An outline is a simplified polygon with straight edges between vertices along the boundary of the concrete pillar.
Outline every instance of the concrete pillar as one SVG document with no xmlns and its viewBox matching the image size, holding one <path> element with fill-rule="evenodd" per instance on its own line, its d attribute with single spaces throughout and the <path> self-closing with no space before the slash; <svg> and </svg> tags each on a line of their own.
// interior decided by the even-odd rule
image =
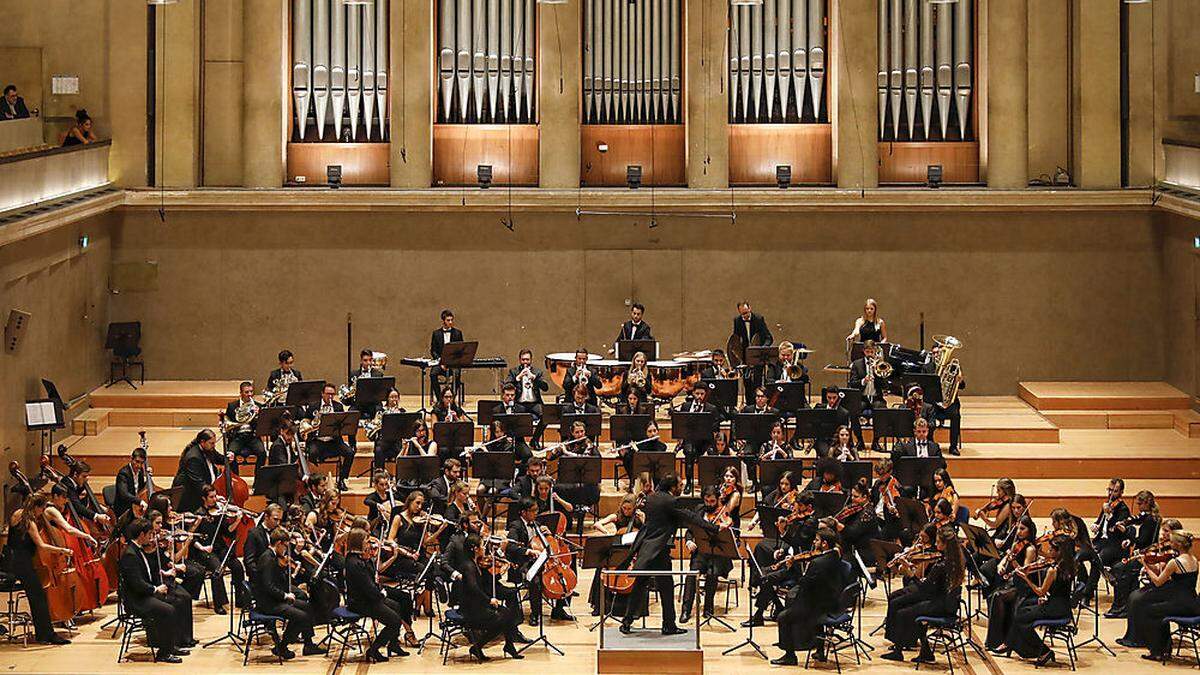
<svg viewBox="0 0 1200 675">
<path fill-rule="evenodd" d="M 1076 86 L 1074 162 L 1075 185 L 1085 188 L 1115 188 L 1120 186 L 1120 7 L 1118 3 L 1107 3 L 1101 0 L 1085 0 L 1074 5 L 1075 47 L 1074 61 Z"/>
<path fill-rule="evenodd" d="M 983 5 L 986 9 L 986 65 L 987 109 L 986 170 L 988 188 L 1021 189 L 1028 186 L 1028 146 L 1027 51 L 1022 41 L 1011 36 L 1027 36 L 1027 3 L 1023 0 L 990 0 Z"/>
<path fill-rule="evenodd" d="M 1128 186 L 1149 186 L 1154 184 L 1154 166 L 1159 147 L 1155 134 L 1154 106 L 1148 104 L 1156 94 L 1154 90 L 1154 58 L 1153 23 L 1155 14 L 1151 5 L 1126 4 L 1128 37 L 1129 107 Z"/>
<path fill-rule="evenodd" d="M 161 184 L 170 187 L 194 187 L 198 185 L 198 74 L 199 0 L 183 0 L 176 4 L 157 7 L 156 37 L 159 54 L 156 91 L 156 115 L 158 124 L 156 143 L 156 165 Z"/>
<path fill-rule="evenodd" d="M 108 4 L 108 39 L 107 43 L 110 125 L 113 141 L 109 162 L 109 175 L 113 183 L 121 187 L 147 186 L 147 99 L 147 43 L 148 39 L 147 6 L 143 3 L 114 2 Z"/>
<path fill-rule="evenodd" d="M 282 187 L 285 175 L 285 142 L 288 131 L 288 83 L 285 56 L 287 52 L 287 6 L 284 0 L 253 0 L 244 4 L 243 52 L 243 180 L 246 187 Z"/>
<path fill-rule="evenodd" d="M 211 0 L 205 4 L 203 64 L 202 126 L 203 160 L 201 180 L 205 186 L 239 186 L 243 184 L 243 168 L 245 148 L 242 143 L 244 131 L 243 119 L 244 69 L 243 0 Z"/>
<path fill-rule="evenodd" d="M 562 4 L 537 4 L 539 15 L 538 25 L 539 61 L 538 99 L 539 107 L 539 186 L 549 188 L 574 188 L 580 186 L 581 146 L 580 113 L 582 0 L 568 0 Z"/>
<path fill-rule="evenodd" d="M 686 80 L 684 92 L 687 101 L 688 185 L 693 188 L 719 189 L 728 187 L 729 169 L 728 91 L 722 85 L 727 67 L 725 56 L 729 5 L 728 0 L 697 0 L 686 5 L 687 39 L 684 52 Z"/>
<path fill-rule="evenodd" d="M 432 119 L 431 96 L 433 89 L 433 47 L 432 38 L 434 30 L 433 0 L 391 0 L 389 4 L 390 18 L 390 71 L 389 90 L 390 112 L 390 177 L 392 187 L 429 188 L 432 183 Z"/>
<path fill-rule="evenodd" d="M 836 181 L 839 188 L 872 188 L 878 186 L 878 111 L 876 77 L 878 64 L 877 45 L 877 0 L 830 0 L 830 40 L 833 56 L 830 91 L 831 118 L 834 122 L 834 156 Z"/>
<path fill-rule="evenodd" d="M 1029 177 L 1053 177 L 1058 167 L 1069 168 L 1071 164 L 1071 146 L 1070 80 L 1071 68 L 1070 39 L 1071 17 L 1069 7 L 1071 0 L 1037 0 L 1037 21 L 1028 21 L 1026 55 L 1029 63 L 1038 64 L 1035 68 L 1027 69 L 1027 108 L 1028 142 L 1027 170 Z"/>
</svg>

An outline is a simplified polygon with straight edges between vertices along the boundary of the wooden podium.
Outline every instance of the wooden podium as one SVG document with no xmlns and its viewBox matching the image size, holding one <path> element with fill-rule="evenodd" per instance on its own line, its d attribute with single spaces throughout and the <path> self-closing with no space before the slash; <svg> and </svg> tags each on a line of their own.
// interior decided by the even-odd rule
<svg viewBox="0 0 1200 675">
<path fill-rule="evenodd" d="M 605 617 L 601 620 L 596 670 L 598 674 L 612 673 L 629 674 L 703 674 L 703 651 L 700 646 L 699 627 L 699 616 L 697 611 L 696 622 L 682 634 L 668 636 L 662 634 L 659 628 L 636 629 L 626 636 L 618 630 L 618 622 Z M 681 571 L 626 571 L 597 569 L 597 575 L 621 574 L 636 576 L 650 576 L 663 575 L 687 577 L 698 577 L 699 573 L 691 570 Z M 607 593 L 601 593 L 602 598 L 607 597 Z M 602 605 L 602 613 L 608 610 Z"/>
</svg>

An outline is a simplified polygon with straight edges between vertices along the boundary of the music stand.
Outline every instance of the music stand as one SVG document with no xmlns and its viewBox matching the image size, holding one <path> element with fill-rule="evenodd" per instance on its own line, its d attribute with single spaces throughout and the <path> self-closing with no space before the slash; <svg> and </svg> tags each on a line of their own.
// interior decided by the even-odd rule
<svg viewBox="0 0 1200 675">
<path fill-rule="evenodd" d="M 918 496 L 922 496 L 932 493 L 932 476 L 935 471 L 946 466 L 945 458 L 939 457 L 920 458 L 914 457 L 900 457 L 895 460 L 894 464 L 893 473 L 902 486 L 916 488 Z"/>
<path fill-rule="evenodd" d="M 902 531 L 912 532 L 915 537 L 929 520 L 923 503 L 915 499 L 904 497 L 896 497 L 895 502 Z"/>
<path fill-rule="evenodd" d="M 623 535 L 596 535 L 585 538 L 581 566 L 585 569 L 618 569 L 625 561 L 628 556 L 629 547 L 621 544 Z M 613 616 L 615 603 L 604 602 L 604 615 L 589 627 L 589 631 L 594 631 L 604 620 Z M 608 594 L 613 594 L 601 584 L 600 592 Z"/>
<path fill-rule="evenodd" d="M 114 378 L 116 363 L 110 369 L 110 380 L 106 387 L 110 387 L 119 382 L 125 382 L 136 391 L 137 387 L 128 376 L 128 367 L 134 364 L 133 359 L 141 353 L 140 344 L 140 322 L 117 322 L 108 324 L 105 343 L 105 349 L 111 350 L 114 356 L 119 358 L 122 371 L 122 378 Z M 144 364 L 142 374 L 144 384 Z"/>
<path fill-rule="evenodd" d="M 838 426 L 838 417 L 836 409 L 809 409 L 795 411 L 795 437 L 803 439 L 831 439 Z"/>
<path fill-rule="evenodd" d="M 389 391 L 395 387 L 395 376 L 385 376 L 383 377 L 360 377 L 355 382 L 355 393 L 353 401 L 355 407 L 361 408 L 382 402 L 386 399 Z"/>
<path fill-rule="evenodd" d="M 533 420 L 533 415 L 529 413 L 517 413 L 509 415 L 497 415 L 493 417 L 493 421 L 499 421 L 508 436 L 515 439 L 518 438 L 523 439 L 532 436 L 534 427 Z"/>
<path fill-rule="evenodd" d="M 474 361 L 478 346 L 478 341 L 465 341 L 461 342 L 452 342 L 444 344 L 438 364 L 445 370 L 452 370 L 454 381 L 454 390 L 457 394 L 460 406 L 464 398 L 461 376 L 461 368 L 471 365 Z"/>
<path fill-rule="evenodd" d="M 321 415 L 320 424 L 315 436 L 319 438 L 336 437 L 350 437 L 356 435 L 361 414 L 358 410 L 342 412 L 326 413 Z"/>
<path fill-rule="evenodd" d="M 700 384 L 709 388 L 709 401 L 720 408 L 733 409 L 737 408 L 739 378 L 705 378 L 700 380 Z"/>
<path fill-rule="evenodd" d="M 60 394 L 55 384 L 51 381 L 46 379 L 42 379 L 41 382 L 46 392 L 47 398 L 54 400 L 61 410 L 65 410 L 67 406 Z"/>
<path fill-rule="evenodd" d="M 742 459 L 736 455 L 703 455 L 698 457 L 698 475 L 701 486 L 708 485 L 717 485 L 721 483 L 720 478 L 728 467 L 738 467 Z"/>
<path fill-rule="evenodd" d="M 471 475 L 481 481 L 486 480 L 512 481 L 515 474 L 515 452 L 498 452 L 484 451 L 471 454 Z"/>
<path fill-rule="evenodd" d="M 767 486 L 773 486 L 777 485 L 779 478 L 783 473 L 791 471 L 795 482 L 799 484 L 804 472 L 804 459 L 780 459 L 776 460 L 759 460 L 759 484 L 765 493 Z"/>
<path fill-rule="evenodd" d="M 456 422 L 439 422 L 434 424 L 433 433 L 435 441 L 440 448 L 455 449 L 466 448 L 474 443 L 474 425 L 468 421 L 458 421 Z"/>
<path fill-rule="evenodd" d="M 414 434 L 416 426 L 421 416 L 421 412 L 405 412 L 401 413 L 391 413 L 383 415 L 378 438 L 383 442 L 392 442 L 412 437 L 408 434 Z"/>
<path fill-rule="evenodd" d="M 583 421 L 586 428 L 586 435 L 590 438 L 594 438 L 600 435 L 602 427 L 602 418 L 601 413 L 595 413 L 575 414 L 567 413 L 561 414 L 560 433 L 560 438 L 565 439 L 569 439 L 571 435 L 571 428 L 575 421 Z"/>
<path fill-rule="evenodd" d="M 282 496 L 287 496 L 289 503 L 297 492 L 298 463 L 283 464 L 256 466 L 253 489 L 253 494 L 265 496 L 269 501 L 278 502 Z"/>
<path fill-rule="evenodd" d="M 847 491 L 861 478 L 866 478 L 869 487 L 872 478 L 873 468 L 873 463 L 867 459 L 863 461 L 849 461 L 841 463 L 843 484 Z"/>
<path fill-rule="evenodd" d="M 818 518 L 822 518 L 835 515 L 843 509 L 847 502 L 847 496 L 845 493 L 833 492 L 812 492 L 814 512 Z"/>
<path fill-rule="evenodd" d="M 778 382 L 768 385 L 770 392 L 770 405 L 784 412 L 794 413 L 808 407 L 807 390 L 806 383 L 793 381 L 794 382 Z"/>
<path fill-rule="evenodd" d="M 778 360 L 778 346 L 751 346 L 746 348 L 746 361 L 745 366 L 753 368 L 760 367 L 774 361 Z"/>
<path fill-rule="evenodd" d="M 673 410 L 670 412 L 672 439 L 676 440 L 699 441 L 711 441 L 713 437 L 713 432 L 717 422 L 715 413 L 707 412 L 685 412 Z"/>
<path fill-rule="evenodd" d="M 965 536 L 966 541 L 969 548 L 990 558 L 999 559 L 1002 555 L 995 544 L 987 530 L 978 526 L 967 523 L 959 523 L 959 527 Z"/>
<path fill-rule="evenodd" d="M 675 473 L 676 453 L 669 451 L 654 452 L 650 451 L 639 451 L 634 453 L 634 460 L 633 464 L 635 477 L 645 472 L 650 474 L 652 482 L 656 485 L 659 479 L 669 473 Z"/>
<path fill-rule="evenodd" d="M 571 483 L 581 485 L 599 485 L 601 481 L 602 466 L 602 458 L 589 456 L 561 456 L 557 463 L 557 483 Z"/>
<path fill-rule="evenodd" d="M 477 414 L 475 418 L 478 424 L 485 427 L 489 427 L 493 418 L 493 410 L 496 406 L 501 404 L 502 400 L 492 399 L 481 399 L 477 401 L 476 409 Z"/>
<path fill-rule="evenodd" d="M 696 546 L 696 550 L 692 555 L 701 555 L 718 556 L 734 560 L 741 558 L 740 550 L 735 540 L 733 531 L 729 528 L 721 529 L 715 532 L 711 532 L 697 524 L 689 524 L 688 529 Z M 714 620 L 734 633 L 738 630 L 719 617 L 714 612 L 711 616 L 706 618 L 700 623 L 700 628 Z M 700 598 L 698 592 L 694 601 L 699 602 Z"/>
<path fill-rule="evenodd" d="M 758 515 L 760 528 L 764 539 L 772 539 L 776 540 L 780 539 L 782 533 L 777 528 L 776 521 L 781 517 L 787 517 L 792 512 L 789 510 L 766 505 L 760 505 L 755 509 Z"/>
<path fill-rule="evenodd" d="M 864 406 L 862 389 L 847 387 L 839 387 L 838 391 L 842 394 L 841 405 L 854 417 L 860 416 Z"/>
<path fill-rule="evenodd" d="M 779 416 L 773 414 L 737 413 L 733 417 L 733 422 L 732 426 L 734 439 L 746 441 L 758 445 L 770 439 L 771 429 L 779 420 Z"/>
<path fill-rule="evenodd" d="M 630 415 L 612 415 L 609 419 L 611 440 L 618 445 L 624 445 L 636 441 L 643 440 L 646 436 L 646 428 L 653 419 L 652 415 L 634 414 Z"/>
<path fill-rule="evenodd" d="M 299 412 L 288 406 L 261 407 L 254 421 L 254 434 L 261 438 L 273 438 L 280 428 L 285 417 L 295 419 Z"/>
<path fill-rule="evenodd" d="M 904 398 L 909 387 L 914 384 L 921 386 L 924 403 L 935 404 L 940 403 L 943 399 L 943 394 L 941 390 L 941 380 L 939 375 L 913 372 L 907 372 L 894 377 L 892 381 L 898 385 L 900 394 Z"/>
<path fill-rule="evenodd" d="M 285 404 L 290 407 L 311 406 L 317 404 L 321 399 L 321 395 L 326 383 L 323 379 L 306 381 L 294 382 L 289 385 L 286 396 Z"/>
<path fill-rule="evenodd" d="M 561 424 L 561 414 L 562 408 L 561 404 L 556 403 L 547 402 L 543 404 L 542 417 L 542 422 L 545 427 L 555 424 Z"/>
<path fill-rule="evenodd" d="M 907 408 L 881 408 L 872 411 L 872 418 L 873 438 L 876 443 L 882 438 L 913 438 L 914 412 Z"/>
<path fill-rule="evenodd" d="M 644 353 L 647 357 L 648 361 L 657 359 L 658 351 L 658 344 L 656 340 L 650 339 L 648 340 L 618 340 L 616 343 L 616 357 L 618 361 L 632 362 L 634 355 L 639 351 Z"/>
<path fill-rule="evenodd" d="M 441 462 L 437 456 L 427 455 L 420 456 L 403 456 L 397 457 L 395 465 L 395 479 L 398 485 L 423 486 L 437 478 L 441 473 Z"/>
</svg>

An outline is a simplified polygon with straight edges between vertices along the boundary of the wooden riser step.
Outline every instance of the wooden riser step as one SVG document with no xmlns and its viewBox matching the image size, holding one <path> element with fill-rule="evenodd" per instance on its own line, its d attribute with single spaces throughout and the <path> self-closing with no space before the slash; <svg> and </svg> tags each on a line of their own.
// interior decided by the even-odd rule
<svg viewBox="0 0 1200 675">
<path fill-rule="evenodd" d="M 1048 411 L 1043 413 L 1046 418 L 1061 429 L 1133 429 L 1174 428 L 1177 417 L 1173 411 L 1123 411 L 1083 410 L 1081 411 Z"/>
<path fill-rule="evenodd" d="M 1187 409 L 1191 404 L 1191 396 L 1164 382 L 1021 382 L 1018 386 L 1018 396 L 1039 411 L 1060 410 L 1161 410 L 1165 411 Z"/>
</svg>

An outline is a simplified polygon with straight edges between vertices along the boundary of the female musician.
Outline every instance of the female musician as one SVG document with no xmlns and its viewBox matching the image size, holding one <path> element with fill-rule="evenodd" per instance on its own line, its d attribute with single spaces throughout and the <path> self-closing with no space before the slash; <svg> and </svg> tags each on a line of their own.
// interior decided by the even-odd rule
<svg viewBox="0 0 1200 675">
<path fill-rule="evenodd" d="M 1196 591 L 1198 571 L 1197 559 L 1191 554 L 1193 535 L 1185 530 L 1176 530 L 1169 536 L 1169 547 L 1164 553 L 1170 558 L 1163 562 L 1148 562 L 1144 568 L 1153 590 L 1147 593 L 1135 592 L 1130 598 L 1126 637 L 1117 641 L 1124 646 L 1145 647 L 1149 653 L 1141 656 L 1145 659 L 1165 662 L 1171 651 L 1170 626 L 1163 620 L 1169 616 L 1194 616 L 1199 608 Z"/>
<path fill-rule="evenodd" d="M 1113 528 L 1123 535 L 1128 545 L 1138 550 L 1146 548 L 1154 542 L 1158 535 L 1159 524 L 1161 519 L 1155 497 L 1151 491 L 1143 490 L 1137 493 L 1134 502 L 1133 516 L 1126 522 L 1117 523 Z"/>
<path fill-rule="evenodd" d="M 433 408 L 431 412 L 434 422 L 453 422 L 470 420 L 470 418 L 456 401 L 454 392 L 452 388 L 448 387 L 442 390 L 439 401 Z"/>
<path fill-rule="evenodd" d="M 657 424 L 652 418 L 646 426 L 645 437 L 634 446 L 623 446 L 618 449 L 618 455 L 626 473 L 629 478 L 626 491 L 632 493 L 634 488 L 634 459 L 637 452 L 667 452 L 667 445 L 659 438 L 659 429 Z"/>
<path fill-rule="evenodd" d="M 862 316 L 856 318 L 852 331 L 846 336 L 848 346 L 856 342 L 866 342 L 870 340 L 878 343 L 888 341 L 886 326 L 884 320 L 878 317 L 877 302 L 872 298 L 868 298 L 864 304 Z"/>
<path fill-rule="evenodd" d="M 794 511 L 799 492 L 795 483 L 795 478 L 793 472 L 785 471 L 779 477 L 776 488 L 767 493 L 761 505 L 768 505 L 774 508 Z M 760 523 L 759 515 L 756 511 L 747 529 L 754 530 Z"/>
<path fill-rule="evenodd" d="M 43 539 L 39 525 L 45 523 L 44 517 L 47 509 L 47 497 L 43 494 L 35 494 L 26 498 L 22 507 L 14 512 L 11 518 L 6 546 L 11 572 L 20 582 L 27 596 L 35 632 L 35 640 L 40 643 L 56 645 L 69 644 L 70 640 L 59 635 L 54 630 L 45 586 L 35 570 L 35 560 L 39 554 L 56 556 L 64 560 L 73 553 L 70 548 L 52 545 Z"/>
<path fill-rule="evenodd" d="M 646 402 L 647 396 L 643 390 L 637 387 L 630 387 L 623 393 L 624 397 L 623 401 L 617 404 L 615 410 L 615 414 L 622 415 L 632 415 L 636 414 L 645 415 L 654 415 L 654 408 L 653 404 Z"/>
<path fill-rule="evenodd" d="M 870 540 L 879 537 L 879 527 L 875 511 L 870 500 L 870 487 L 867 479 L 863 477 L 851 487 L 846 505 L 837 515 L 837 526 L 842 544 L 842 552 L 845 557 L 852 558 L 852 553 L 857 552 L 865 565 L 869 567 L 874 565 L 875 556 L 870 546 Z"/>
<path fill-rule="evenodd" d="M 362 422 L 363 426 L 368 430 L 368 438 L 374 442 L 374 453 L 373 468 L 383 468 L 387 461 L 393 461 L 401 452 L 401 448 L 404 443 L 403 439 L 387 440 L 380 438 L 384 415 L 404 413 L 405 409 L 400 404 L 400 394 L 394 387 L 388 390 L 386 402 L 376 412 L 373 418 Z"/>
<path fill-rule="evenodd" d="M 367 661 L 375 663 L 387 661 L 389 656 L 408 656 L 399 641 L 400 631 L 404 629 L 411 633 L 411 600 L 406 606 L 392 596 L 387 589 L 378 583 L 379 574 L 374 557 L 382 555 L 375 550 L 378 543 L 371 540 L 366 530 L 355 528 L 347 534 L 347 552 L 345 573 L 347 608 L 360 615 L 372 618 L 377 623 L 377 632 L 366 654 Z M 391 559 L 399 555 L 398 550 L 391 553 Z M 387 649 L 386 656 L 381 650 L 385 645 Z M 397 590 L 396 595 L 408 597 Z"/>
<path fill-rule="evenodd" d="M 565 513 L 569 519 L 575 509 L 574 505 L 564 499 L 555 491 L 553 478 L 542 474 L 534 482 L 534 491 L 533 498 L 538 506 L 538 515 L 549 513 Z"/>
<path fill-rule="evenodd" d="M 515 660 L 525 658 L 516 650 L 514 641 L 518 639 L 519 609 L 515 603 L 504 603 L 483 581 L 485 575 L 481 567 L 480 555 L 482 551 L 481 540 L 477 534 L 470 534 L 464 540 L 464 549 L 468 558 L 474 562 L 463 565 L 461 572 L 462 576 L 457 583 L 464 625 L 468 628 L 472 640 L 470 654 L 480 662 L 489 660 L 482 650 L 485 645 L 499 635 L 504 635 L 504 653 Z"/>
<path fill-rule="evenodd" d="M 467 513 L 475 510 L 470 494 L 469 485 L 466 481 L 458 480 L 450 485 L 447 500 L 447 506 L 442 514 L 447 524 L 438 540 L 444 549 L 453 531 L 453 525 L 458 523 Z"/>
<path fill-rule="evenodd" d="M 897 500 L 901 495 L 901 487 L 899 481 L 893 476 L 893 463 L 890 458 L 885 457 L 877 461 L 873 468 L 875 480 L 871 487 L 871 502 L 874 506 L 874 510 L 879 520 L 881 538 L 890 541 L 899 540 L 906 545 L 913 540 L 912 533 L 904 531 L 901 524 Z"/>
<path fill-rule="evenodd" d="M 889 562 L 889 567 L 894 567 L 901 575 L 905 587 L 919 583 L 924 576 L 928 563 L 939 561 L 940 557 L 936 544 L 937 533 L 939 528 L 933 523 L 926 523 L 917 534 L 911 546 L 903 550 Z"/>
<path fill-rule="evenodd" d="M 995 496 L 985 505 L 976 510 L 974 514 L 975 518 L 982 520 L 987 528 L 993 530 L 992 535 L 997 542 L 1002 542 L 1008 538 L 1009 531 L 1014 521 L 1011 505 L 1016 494 L 1015 485 L 1010 478 L 1001 478 L 995 483 L 994 490 Z"/>
<path fill-rule="evenodd" d="M 1018 522 L 1014 540 L 1008 552 L 1000 560 L 989 560 L 979 568 L 991 587 L 988 613 L 989 621 L 985 645 L 988 650 L 999 653 L 1010 631 L 1015 609 L 1034 595 L 1032 588 L 1022 580 L 1015 577 L 1015 571 L 1033 564 L 1038 558 L 1037 536 L 1036 525 L 1027 515 Z"/>
<path fill-rule="evenodd" d="M 723 515 L 729 517 L 732 528 L 740 528 L 740 506 L 743 490 L 739 469 L 735 466 L 728 466 L 722 473 L 718 488 L 719 494 L 719 507 Z"/>
<path fill-rule="evenodd" d="M 572 512 L 572 518 L 577 519 L 577 531 L 582 531 L 584 518 L 588 509 L 596 506 L 600 498 L 600 488 L 599 483 L 586 484 L 559 482 L 555 490 L 575 507 Z M 569 456 L 599 457 L 598 447 L 586 435 L 586 426 L 584 422 L 577 420 L 572 424 L 571 433 L 572 445 L 564 447 L 564 455 Z"/>
<path fill-rule="evenodd" d="M 1059 535 L 1053 539 L 1047 552 L 1045 572 L 1040 582 L 1035 582 L 1026 568 L 1018 568 L 1015 573 L 1033 592 L 1035 597 L 1027 598 L 1016 610 L 1004 644 L 998 645 L 994 651 L 1006 655 L 1011 649 L 1024 659 L 1036 659 L 1036 665 L 1040 667 L 1054 662 L 1054 653 L 1039 637 L 1034 627 L 1036 621 L 1069 618 L 1071 610 L 1071 591 L 1076 571 L 1074 539 Z M 1196 580 L 1193 574 L 1192 580 L 1193 586 Z"/>
<path fill-rule="evenodd" d="M 886 660 L 904 661 L 903 651 L 920 645 L 920 651 L 917 657 L 918 662 L 933 662 L 932 650 L 926 638 L 924 625 L 916 622 L 917 616 L 953 617 L 957 614 L 964 577 L 964 556 L 954 528 L 945 527 L 938 530 L 936 537 L 936 548 L 942 555 L 941 559 L 931 564 L 924 579 L 916 584 L 892 592 L 888 598 L 888 607 L 885 622 L 885 638 L 892 643 L 892 648 L 881 656 Z"/>
<path fill-rule="evenodd" d="M 714 456 L 728 456 L 732 454 L 730 444 L 727 435 L 721 431 L 716 431 L 713 435 L 713 441 L 707 454 Z"/>
<path fill-rule="evenodd" d="M 647 400 L 652 389 L 652 377 L 647 365 L 647 355 L 643 352 L 639 351 L 634 354 L 629 367 L 625 374 L 622 384 L 622 396 L 627 397 L 630 392 L 637 391 L 641 400 Z"/>
<path fill-rule="evenodd" d="M 722 556 L 697 552 L 697 545 L 689 535 L 684 543 L 691 557 L 690 569 L 701 573 L 704 578 L 704 592 L 703 617 L 708 618 L 714 615 L 715 595 L 719 585 L 719 579 L 728 575 L 733 567 L 732 559 Z M 705 487 L 702 493 L 703 501 L 698 510 L 701 516 L 713 523 L 719 523 L 722 518 L 732 515 L 725 509 L 726 503 L 723 499 L 726 494 L 731 494 L 735 501 L 740 495 L 739 491 L 731 491 L 727 478 L 720 489 L 713 486 Z M 697 590 L 697 576 L 688 576 L 685 582 L 679 622 L 686 623 L 691 619 Z"/>
<path fill-rule="evenodd" d="M 832 444 L 826 448 L 825 454 L 821 454 L 818 448 L 818 456 L 831 458 L 840 461 L 859 461 L 859 456 L 853 440 L 851 430 L 846 426 L 839 426 L 834 435 Z"/>
<path fill-rule="evenodd" d="M 429 520 L 424 510 L 426 500 L 423 492 L 415 489 L 405 500 L 403 509 L 393 518 L 387 539 L 403 548 L 402 555 L 385 572 L 390 579 L 417 578 L 427 560 L 426 547 L 437 543 L 448 524 L 444 521 L 435 526 Z"/>
<path fill-rule="evenodd" d="M 407 456 L 434 456 L 438 454 L 438 447 L 436 441 L 432 440 L 429 425 L 426 420 L 417 420 L 414 424 L 412 438 L 407 439 L 402 455 Z"/>
<path fill-rule="evenodd" d="M 606 535 L 624 536 L 639 529 L 644 522 L 644 513 L 636 507 L 636 499 L 631 493 L 623 496 L 618 510 L 593 523 L 593 527 Z M 597 573 L 593 577 L 588 601 L 592 608 L 592 616 L 600 616 L 603 607 L 614 616 L 623 616 L 628 595 L 607 592 L 602 605 L 600 592 L 602 577 Z M 619 540 L 614 540 L 605 556 L 606 560 L 610 560 L 613 564 L 606 564 L 604 568 L 614 568 L 622 555 L 628 550 L 628 546 Z"/>
<path fill-rule="evenodd" d="M 1140 578 L 1147 558 L 1153 558 L 1169 549 L 1171 533 L 1183 529 L 1179 519 L 1169 518 L 1163 520 L 1158 541 L 1155 545 L 1145 550 L 1137 551 L 1111 567 L 1113 579 L 1112 588 L 1112 606 L 1105 614 L 1105 618 L 1116 619 L 1126 618 L 1126 609 L 1131 595 L 1137 591 Z"/>
<path fill-rule="evenodd" d="M 955 516 L 958 512 L 959 497 L 952 480 L 947 470 L 943 467 L 936 470 L 933 475 L 933 479 L 934 493 L 930 501 L 931 505 L 935 505 L 938 499 L 943 499 L 949 502 L 951 508 L 950 513 Z"/>
<path fill-rule="evenodd" d="M 472 454 L 482 452 L 501 452 L 514 453 L 514 465 L 518 475 L 523 472 L 524 466 L 533 455 L 531 450 L 523 439 L 516 439 L 508 434 L 503 422 L 493 419 L 488 428 L 488 438 L 484 444 L 475 447 L 468 451 Z M 505 496 L 511 492 L 511 486 L 512 476 L 505 478 L 486 478 L 480 479 L 478 490 L 478 498 Z"/>
<path fill-rule="evenodd" d="M 770 434 L 770 439 L 763 444 L 760 449 L 759 460 L 766 461 L 781 459 L 789 459 L 792 457 L 791 448 L 786 442 L 785 436 L 782 423 L 777 422 L 772 426 Z"/>
<path fill-rule="evenodd" d="M 198 536 L 192 541 L 187 554 L 190 562 L 203 571 L 211 579 L 213 612 L 219 615 L 225 615 L 228 597 L 222 572 L 228 567 L 235 592 L 236 607 L 243 608 L 247 605 L 242 592 L 245 575 L 241 561 L 229 551 L 234 546 L 236 533 L 242 519 L 251 517 L 229 508 L 238 509 L 230 504 L 218 501 L 218 496 L 213 486 L 205 486 L 202 490 L 202 506 L 197 512 L 201 519 L 196 531 Z M 220 531 L 223 522 L 225 531 Z"/>
<path fill-rule="evenodd" d="M 939 527 L 950 526 L 955 524 L 956 520 L 952 505 L 948 500 L 941 498 L 937 498 L 932 504 L 928 514 L 930 521 Z"/>
<path fill-rule="evenodd" d="M 845 492 L 842 483 L 842 468 L 839 462 L 827 459 L 818 461 L 816 468 L 817 476 L 813 478 L 805 488 L 805 491 L 822 492 Z"/>
</svg>

